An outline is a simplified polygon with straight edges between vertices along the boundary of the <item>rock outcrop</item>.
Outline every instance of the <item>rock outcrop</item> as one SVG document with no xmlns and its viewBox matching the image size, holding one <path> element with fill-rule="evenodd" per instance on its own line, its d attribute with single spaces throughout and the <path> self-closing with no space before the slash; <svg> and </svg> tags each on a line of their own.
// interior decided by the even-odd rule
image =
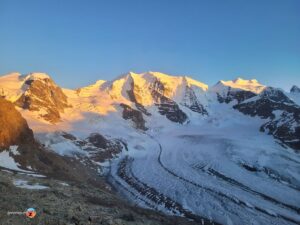
<svg viewBox="0 0 300 225">
<path fill-rule="evenodd" d="M 152 97 L 154 100 L 155 104 L 158 108 L 158 111 L 161 115 L 165 115 L 169 120 L 173 122 L 182 123 L 186 122 L 188 118 L 186 114 L 180 109 L 177 103 L 173 100 L 169 98 L 164 95 L 165 89 L 164 85 L 158 80 L 156 80 L 150 87 Z"/>
<path fill-rule="evenodd" d="M 145 121 L 143 117 L 143 114 L 139 111 L 134 109 L 128 105 L 124 104 L 120 104 L 120 105 L 123 109 L 122 116 L 125 120 L 132 120 L 132 121 L 137 129 L 143 130 L 147 130 L 146 126 L 145 125 Z"/>
<path fill-rule="evenodd" d="M 195 92 L 192 87 L 191 87 L 187 85 L 185 88 L 185 93 L 181 104 L 188 108 L 194 112 L 196 112 L 203 115 L 208 115 L 208 113 L 204 106 L 203 105 L 197 97 Z"/>
<path fill-rule="evenodd" d="M 262 125 L 260 130 L 264 132 L 266 131 L 273 136 L 292 148 L 300 150 L 300 107 L 291 100 L 282 90 L 270 87 L 258 95 L 232 107 L 247 115 L 254 116 L 258 116 L 265 119 L 269 119 L 269 121 Z"/>
<path fill-rule="evenodd" d="M 290 90 L 291 93 L 298 93 L 299 95 L 300 92 L 300 88 L 297 86 L 295 85 L 294 84 Z"/>
<path fill-rule="evenodd" d="M 253 97 L 257 95 L 256 94 L 250 91 L 241 90 L 237 90 L 230 88 L 232 87 L 227 87 L 227 91 L 222 94 L 218 93 L 217 94 L 217 98 L 220 103 L 229 103 L 235 100 L 239 103 L 244 101 L 245 100 Z"/>
<path fill-rule="evenodd" d="M 1 97 L 0 98 L 0 149 L 4 149 L 7 148 L 12 145 L 18 145 L 27 143 L 34 143 L 34 139 L 32 130 L 29 128 L 27 122 L 15 108 L 15 106 L 10 102 Z"/>
<path fill-rule="evenodd" d="M 26 76 L 25 81 L 22 87 L 24 93 L 16 100 L 15 104 L 20 107 L 32 111 L 37 111 L 41 117 L 50 122 L 53 123 L 60 121 L 60 113 L 64 112 L 64 108 L 69 107 L 67 100 L 67 96 L 65 95 L 60 87 L 56 85 L 50 77 L 44 74 L 38 74 L 34 73 Z"/>
</svg>

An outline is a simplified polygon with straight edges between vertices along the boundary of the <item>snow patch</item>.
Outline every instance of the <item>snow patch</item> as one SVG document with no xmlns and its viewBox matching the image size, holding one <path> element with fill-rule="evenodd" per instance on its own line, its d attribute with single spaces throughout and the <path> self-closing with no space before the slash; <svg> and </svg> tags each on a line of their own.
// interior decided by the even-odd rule
<svg viewBox="0 0 300 225">
<path fill-rule="evenodd" d="M 15 179 L 14 181 L 13 179 L 13 184 L 17 187 L 27 189 L 35 190 L 39 190 L 48 189 L 49 187 L 44 185 L 36 184 L 31 184 L 27 181 L 22 179 Z"/>
<path fill-rule="evenodd" d="M 9 169 L 22 172 L 28 172 L 28 171 L 20 169 L 19 167 L 20 165 L 16 162 L 15 162 L 14 158 L 10 156 L 9 151 L 3 150 L 5 151 L 0 152 L 0 166 L 3 167 L 7 169 Z"/>
</svg>

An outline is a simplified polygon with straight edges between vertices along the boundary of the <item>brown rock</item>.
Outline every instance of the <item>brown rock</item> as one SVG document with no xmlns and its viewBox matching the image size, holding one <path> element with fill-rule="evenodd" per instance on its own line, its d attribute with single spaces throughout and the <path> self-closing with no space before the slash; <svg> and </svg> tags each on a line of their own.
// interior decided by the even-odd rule
<svg viewBox="0 0 300 225">
<path fill-rule="evenodd" d="M 34 143 L 34 139 L 32 130 L 29 128 L 27 122 L 15 108 L 15 106 L 10 102 L 0 97 L 0 149 L 3 149 L 8 147 L 11 145 L 17 145 L 25 143 Z"/>
<path fill-rule="evenodd" d="M 45 120 L 54 123 L 59 122 L 60 118 L 60 112 L 64 112 L 64 108 L 69 107 L 67 100 L 67 96 L 63 92 L 60 87 L 59 87 L 49 78 L 45 78 L 41 80 L 27 80 L 25 84 L 26 91 L 22 94 L 20 98 L 15 102 L 16 105 L 24 109 L 27 109 L 31 111 L 38 111 L 42 109 L 46 112 L 41 115 Z"/>
</svg>

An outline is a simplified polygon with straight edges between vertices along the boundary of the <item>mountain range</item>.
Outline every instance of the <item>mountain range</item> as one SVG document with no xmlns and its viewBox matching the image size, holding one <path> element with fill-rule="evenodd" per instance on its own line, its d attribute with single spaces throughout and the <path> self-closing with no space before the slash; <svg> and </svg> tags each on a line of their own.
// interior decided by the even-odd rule
<svg viewBox="0 0 300 225">
<path fill-rule="evenodd" d="M 212 87 L 186 76 L 173 76 L 157 72 L 134 73 L 130 72 L 109 81 L 99 80 L 88 86 L 73 90 L 60 87 L 50 76 L 44 73 L 32 73 L 28 74 L 12 73 L 0 77 L 0 126 L 0 166 L 7 169 L 28 171 L 62 179 L 72 178 L 78 181 L 91 180 L 98 176 L 106 177 L 108 183 L 124 198 L 142 207 L 158 210 L 167 214 L 181 216 L 200 224 L 269 224 L 273 223 L 292 224 L 300 222 L 299 194 L 300 186 L 300 88 L 294 85 L 288 93 L 282 89 L 263 85 L 255 79 L 247 80 L 240 78 L 230 81 L 219 81 Z M 6 151 L 15 163 L 13 167 L 2 159 Z M 17 146 L 19 154 L 13 154 L 15 148 L 11 146 Z M 74 165 L 76 172 L 69 172 Z M 30 158 L 29 153 L 37 157 Z"/>
<path fill-rule="evenodd" d="M 148 130 L 147 122 L 154 118 L 162 117 L 172 122 L 183 124 L 190 123 L 190 117 L 197 116 L 209 118 L 210 102 L 218 101 L 219 103 L 228 104 L 235 109 L 252 117 L 256 116 L 266 120 L 259 129 L 272 135 L 283 144 L 296 150 L 300 150 L 300 137 L 299 112 L 300 90 L 297 86 L 293 86 L 288 94 L 280 88 L 267 87 L 256 80 L 245 80 L 238 78 L 232 81 L 220 81 L 210 88 L 205 84 L 185 76 L 172 76 L 156 72 L 148 72 L 140 74 L 130 72 L 111 81 L 99 80 L 92 85 L 74 90 L 60 88 L 46 73 L 33 73 L 26 75 L 15 73 L 5 75 L 0 78 L 0 93 L 2 97 L 15 104 L 21 112 L 27 111 L 23 116 L 29 115 L 28 121 L 36 120 L 41 124 L 58 124 L 67 120 L 63 118 L 66 114 L 70 123 L 80 120 L 80 114 L 91 113 L 106 115 L 118 112 L 123 119 L 131 121 L 133 126 L 139 129 Z"/>
</svg>

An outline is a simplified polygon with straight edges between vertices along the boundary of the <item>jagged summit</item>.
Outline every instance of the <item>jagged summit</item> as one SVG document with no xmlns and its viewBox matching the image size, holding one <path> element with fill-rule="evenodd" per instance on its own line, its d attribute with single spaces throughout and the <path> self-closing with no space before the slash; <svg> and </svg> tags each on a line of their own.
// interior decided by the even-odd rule
<svg viewBox="0 0 300 225">
<path fill-rule="evenodd" d="M 286 94 L 282 89 L 278 88 L 271 87 L 267 87 L 264 91 L 260 93 L 260 96 L 264 98 L 268 98 L 274 101 L 279 102 L 292 103 L 290 104 L 294 103 Z"/>
<path fill-rule="evenodd" d="M 38 116 L 48 121 L 53 122 L 58 122 L 60 119 L 60 115 L 68 105 L 67 100 L 67 96 L 63 92 L 61 88 L 52 80 L 50 76 L 45 73 L 31 73 L 23 75 L 19 73 L 11 73 L 5 76 L 0 77 L 0 95 L 6 99 L 14 103 L 19 107 L 27 110 L 37 112 Z"/>
<path fill-rule="evenodd" d="M 290 93 L 300 93 L 300 89 L 297 85 L 293 85 L 291 89 L 290 88 Z"/>
<path fill-rule="evenodd" d="M 208 91 L 208 85 L 198 81 L 186 76 L 174 76 L 158 72 L 148 71 L 150 72 L 139 73 L 129 72 L 118 77 L 112 81 L 108 81 L 101 85 L 101 90 L 109 92 L 112 97 L 116 99 L 118 98 L 127 97 L 127 91 L 132 89 L 132 86 L 135 90 L 133 91 L 137 94 L 140 93 L 144 104 L 149 105 L 153 104 L 153 101 L 148 97 L 152 94 L 148 91 L 154 89 L 161 91 L 160 92 L 164 95 L 169 98 L 175 99 L 180 98 L 184 91 L 185 87 L 193 88 L 197 88 L 202 91 Z"/>
<path fill-rule="evenodd" d="M 32 72 L 34 73 L 30 73 L 22 76 L 20 76 L 24 78 L 24 80 L 38 80 L 51 79 L 49 75 L 45 73 L 37 72 Z"/>
<path fill-rule="evenodd" d="M 150 71 L 141 73 L 136 73 L 131 71 L 129 72 L 121 75 L 115 79 L 110 82 L 112 82 L 123 79 L 129 79 L 138 80 L 142 82 L 141 79 L 142 79 L 148 82 L 154 82 L 152 81 L 158 80 L 165 84 L 174 85 L 175 88 L 183 82 L 185 82 L 190 86 L 194 85 L 204 90 L 205 92 L 208 88 L 208 85 L 205 84 L 199 81 L 195 80 L 190 77 L 186 76 L 176 76 L 163 73 Z"/>
<path fill-rule="evenodd" d="M 247 80 L 238 77 L 237 79 L 226 81 L 221 80 L 216 84 L 210 88 L 210 92 L 215 93 L 217 96 L 218 101 L 221 103 L 227 103 L 235 101 L 240 102 L 253 97 L 258 94 L 262 92 L 266 87 L 258 82 L 256 79 Z"/>
<path fill-rule="evenodd" d="M 258 94 L 263 91 L 266 87 L 265 85 L 261 84 L 255 79 L 247 80 L 239 77 L 235 79 L 227 81 L 221 80 L 215 85 L 211 88 L 213 91 L 220 92 L 224 90 L 224 86 L 226 90 L 229 86 L 232 89 L 242 90 L 247 91 L 254 92 L 252 93 Z"/>
<path fill-rule="evenodd" d="M 169 120 L 182 123 L 186 121 L 187 117 L 180 108 L 180 105 L 190 108 L 192 111 L 196 111 L 201 114 L 206 112 L 199 100 L 198 97 L 208 89 L 207 85 L 186 76 L 173 76 L 158 72 L 150 72 L 140 73 L 131 72 L 124 74 L 113 80 L 104 83 L 100 89 L 109 95 L 111 99 L 123 104 L 134 106 L 140 110 L 146 115 L 150 115 L 144 107 L 157 107 L 160 114 L 165 115 Z"/>
</svg>

